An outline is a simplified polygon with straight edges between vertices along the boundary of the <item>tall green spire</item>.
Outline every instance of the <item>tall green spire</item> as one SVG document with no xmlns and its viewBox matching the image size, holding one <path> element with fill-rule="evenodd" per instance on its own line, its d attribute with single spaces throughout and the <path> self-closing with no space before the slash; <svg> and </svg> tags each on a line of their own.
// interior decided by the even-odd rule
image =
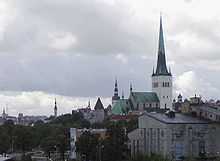
<svg viewBox="0 0 220 161">
<path fill-rule="evenodd" d="M 163 31 L 162 20 L 162 16 L 160 16 L 160 24 L 159 37 L 159 45 L 158 50 L 161 54 L 165 54 L 164 42 Z"/>
<path fill-rule="evenodd" d="M 157 75 L 170 75 L 172 74 L 168 72 L 166 64 L 165 48 L 164 41 L 163 31 L 162 20 L 162 16 L 160 16 L 160 22 L 159 37 L 158 55 L 157 62 L 156 72 L 152 74 L 154 75 L 152 76 Z"/>
</svg>

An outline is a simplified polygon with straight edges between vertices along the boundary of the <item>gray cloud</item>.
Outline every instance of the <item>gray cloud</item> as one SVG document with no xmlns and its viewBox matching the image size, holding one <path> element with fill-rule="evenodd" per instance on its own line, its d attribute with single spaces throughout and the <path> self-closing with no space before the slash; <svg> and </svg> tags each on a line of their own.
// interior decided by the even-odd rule
<svg viewBox="0 0 220 161">
<path fill-rule="evenodd" d="M 219 11 L 216 8 L 204 15 L 201 6 L 198 1 L 181 1 L 182 6 L 174 0 L 171 6 L 159 0 L 148 2 L 141 0 L 137 2 L 132 0 L 125 1 L 83 0 L 78 1 L 66 0 L 28 0 L 20 0 L 16 1 L 10 0 L 5 0 L 0 2 L 0 8 L 4 12 L 0 12 L 0 22 L 2 25 L 0 28 L 0 90 L 14 92 L 33 92 L 34 97 L 38 97 L 34 92 L 41 91 L 47 95 L 61 95 L 73 98 L 83 97 L 94 99 L 99 95 L 109 99 L 113 92 L 114 78 L 118 77 L 120 92 L 123 90 L 128 94 L 129 83 L 132 82 L 136 90 L 144 91 L 151 90 L 150 76 L 152 71 L 153 66 L 156 62 L 156 56 L 158 35 L 159 11 L 164 9 L 164 29 L 166 44 L 167 58 L 168 62 L 172 69 L 175 80 L 179 80 L 174 92 L 180 90 L 182 80 L 184 81 L 183 76 L 193 76 L 193 81 L 200 77 L 202 81 L 196 87 L 196 92 L 203 92 L 203 86 L 212 89 L 216 89 L 220 88 L 216 74 L 219 71 L 220 49 L 218 44 L 220 40 L 218 29 L 220 24 L 218 17 L 212 15 L 218 15 Z M 213 97 L 213 95 L 218 95 L 218 90 L 207 91 L 206 97 Z M 194 75 L 185 75 L 185 73 L 191 70 Z M 34 109 L 36 106 L 30 104 L 30 109 Z M 193 6 L 198 6 L 194 11 Z M 186 93 L 193 92 L 188 90 Z"/>
</svg>

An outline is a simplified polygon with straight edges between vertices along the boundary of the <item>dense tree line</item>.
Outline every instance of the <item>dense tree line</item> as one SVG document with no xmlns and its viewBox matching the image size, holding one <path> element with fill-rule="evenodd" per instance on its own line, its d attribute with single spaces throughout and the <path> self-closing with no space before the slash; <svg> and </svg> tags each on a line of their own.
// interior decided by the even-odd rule
<svg viewBox="0 0 220 161">
<path fill-rule="evenodd" d="M 106 136 L 105 138 L 101 138 L 96 135 L 89 133 L 91 132 L 86 132 L 81 135 L 76 144 L 77 151 L 80 155 L 82 160 L 98 161 L 119 161 L 128 160 L 129 156 L 129 152 L 126 144 L 128 139 L 126 133 L 125 127 L 124 126 L 125 122 L 111 123 L 112 122 L 108 123 L 106 128 L 107 128 Z"/>
<path fill-rule="evenodd" d="M 8 122 L 7 120 L 4 125 L 0 126 L 0 153 L 20 152 L 21 153 L 25 154 L 25 152 L 32 151 L 32 149 L 39 149 L 43 150 L 48 153 L 51 151 L 55 150 L 54 147 L 57 147 L 57 151 L 58 149 L 62 155 L 68 148 L 68 129 L 59 125 L 48 124 L 44 124 L 40 125 L 30 126 L 14 125 L 13 122 Z"/>
<path fill-rule="evenodd" d="M 85 128 L 90 127 L 90 123 L 84 119 L 81 113 L 77 112 L 76 113 L 63 115 L 55 119 L 51 117 L 48 123 L 44 123 L 41 121 L 39 121 L 30 126 L 16 125 L 10 120 L 4 122 L 4 123 L 0 128 L 0 153 L 20 152 L 24 153 L 33 149 L 40 149 L 45 151 L 49 155 L 49 151 L 59 150 L 64 156 L 64 152 L 69 148 L 69 128 L 72 127 L 80 128 Z"/>
<path fill-rule="evenodd" d="M 137 120 L 135 119 L 128 122 L 124 121 L 116 123 L 113 123 L 107 119 L 102 123 L 96 123 L 91 125 L 88 121 L 84 119 L 82 114 L 79 112 L 74 112 L 71 114 L 66 114 L 53 119 L 53 117 L 49 118 L 48 123 L 44 123 L 41 121 L 36 122 L 29 126 L 16 125 L 10 120 L 6 121 L 0 128 L 0 154 L 3 153 L 19 152 L 25 155 L 28 152 L 35 150 L 43 150 L 48 157 L 52 156 L 51 152 L 59 152 L 60 155 L 61 153 L 61 157 L 64 161 L 64 155 L 66 151 L 70 149 L 69 140 L 69 128 L 73 127 L 78 128 L 107 128 L 107 137 L 104 139 L 100 139 L 98 136 L 90 134 L 89 132 L 83 134 L 77 142 L 77 152 L 83 157 L 87 160 L 95 161 L 98 160 L 108 161 L 113 160 L 118 161 L 125 160 L 128 156 L 126 143 L 127 139 L 126 133 L 136 128 L 137 128 Z"/>
</svg>

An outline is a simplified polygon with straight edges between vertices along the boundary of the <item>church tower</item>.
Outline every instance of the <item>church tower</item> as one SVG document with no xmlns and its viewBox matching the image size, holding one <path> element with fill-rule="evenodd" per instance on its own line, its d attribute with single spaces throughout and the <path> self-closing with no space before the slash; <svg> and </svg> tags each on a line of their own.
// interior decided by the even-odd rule
<svg viewBox="0 0 220 161">
<path fill-rule="evenodd" d="M 156 93 L 157 94 L 160 101 L 160 108 L 172 108 L 172 75 L 170 70 L 168 71 L 166 64 L 166 60 L 164 42 L 163 32 L 162 21 L 162 17 L 160 17 L 160 21 L 159 38 L 159 42 L 158 53 L 156 70 L 155 72 L 153 68 L 152 79 L 152 91 Z"/>
<path fill-rule="evenodd" d="M 119 99 L 120 101 L 120 96 L 118 94 L 118 89 L 117 78 L 115 81 L 114 95 L 112 98 L 112 107 Z"/>
<path fill-rule="evenodd" d="M 56 119 L 57 115 L 57 104 L 56 99 L 55 97 L 55 101 L 54 112 L 54 116 Z"/>
<path fill-rule="evenodd" d="M 4 107 L 3 110 L 2 117 L 5 121 L 7 119 L 7 115 Z"/>
</svg>

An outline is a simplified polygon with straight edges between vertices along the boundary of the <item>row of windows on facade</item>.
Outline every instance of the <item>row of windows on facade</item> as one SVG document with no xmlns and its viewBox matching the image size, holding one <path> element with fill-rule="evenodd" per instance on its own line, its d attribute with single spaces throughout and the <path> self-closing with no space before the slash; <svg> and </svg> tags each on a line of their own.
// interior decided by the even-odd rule
<svg viewBox="0 0 220 161">
<path fill-rule="evenodd" d="M 149 128 L 149 129 L 146 134 L 147 134 L 147 136 L 150 140 L 150 148 L 151 146 L 150 150 L 156 149 L 156 142 L 157 144 L 158 151 L 160 151 L 160 143 L 161 139 L 160 137 L 164 138 L 164 131 L 158 128 Z M 133 140 L 132 145 L 133 143 L 133 151 L 135 156 L 135 153 L 139 153 L 139 149 L 141 149 L 140 146 L 139 140 Z M 205 140 L 199 140 L 198 144 L 199 154 L 204 153 L 205 153 Z M 176 132 L 172 134 L 172 144 L 175 144 L 175 140 L 176 141 L 173 137 L 177 134 Z M 144 134 L 143 131 L 140 131 L 141 136 L 143 137 Z M 192 129 L 190 128 L 189 127 L 190 133 L 192 133 Z M 177 139 L 180 136 L 176 136 Z M 178 132 L 181 133 L 182 133 L 182 131 Z M 142 139 L 141 141 L 143 141 Z M 136 145 L 135 143 L 136 141 Z"/>
<path fill-rule="evenodd" d="M 146 133 L 147 136 L 156 136 L 160 138 L 160 137 L 164 137 L 165 133 L 168 129 L 166 128 L 148 128 Z M 206 133 L 204 130 L 198 129 L 193 130 L 192 127 L 188 127 L 188 136 L 200 137 L 202 135 Z M 172 136 L 171 134 L 172 138 L 172 142 L 173 141 L 178 138 L 180 137 L 184 137 L 182 136 L 187 135 L 185 131 L 184 133 L 184 129 L 178 130 L 180 129 L 172 129 Z M 140 131 L 141 137 L 142 135 L 142 138 L 145 133 L 142 131 Z M 213 132 L 215 132 L 215 128 L 211 128 L 213 129 L 209 129 Z M 207 128 L 206 130 L 208 130 Z"/>
<path fill-rule="evenodd" d="M 210 119 L 214 119 L 216 121 L 220 121 L 220 116 L 218 115 L 212 114 L 214 115 L 210 114 L 209 115 L 206 111 L 205 115 L 206 119 L 208 116 L 208 114 Z M 200 112 L 200 118 L 202 116 L 202 112 Z"/>
<path fill-rule="evenodd" d="M 160 85 L 163 87 L 170 87 L 171 86 L 170 82 L 164 82 Z M 159 83 L 158 82 L 154 82 L 153 85 L 154 88 L 159 87 Z"/>
<path fill-rule="evenodd" d="M 152 104 L 154 103 L 145 103 L 143 104 L 143 108 L 145 108 L 150 107 L 148 108 L 154 107 L 158 108 L 159 106 L 159 104 L 158 103 Z M 138 102 L 137 104 L 137 109 L 139 109 L 139 105 L 140 106 Z"/>
</svg>

